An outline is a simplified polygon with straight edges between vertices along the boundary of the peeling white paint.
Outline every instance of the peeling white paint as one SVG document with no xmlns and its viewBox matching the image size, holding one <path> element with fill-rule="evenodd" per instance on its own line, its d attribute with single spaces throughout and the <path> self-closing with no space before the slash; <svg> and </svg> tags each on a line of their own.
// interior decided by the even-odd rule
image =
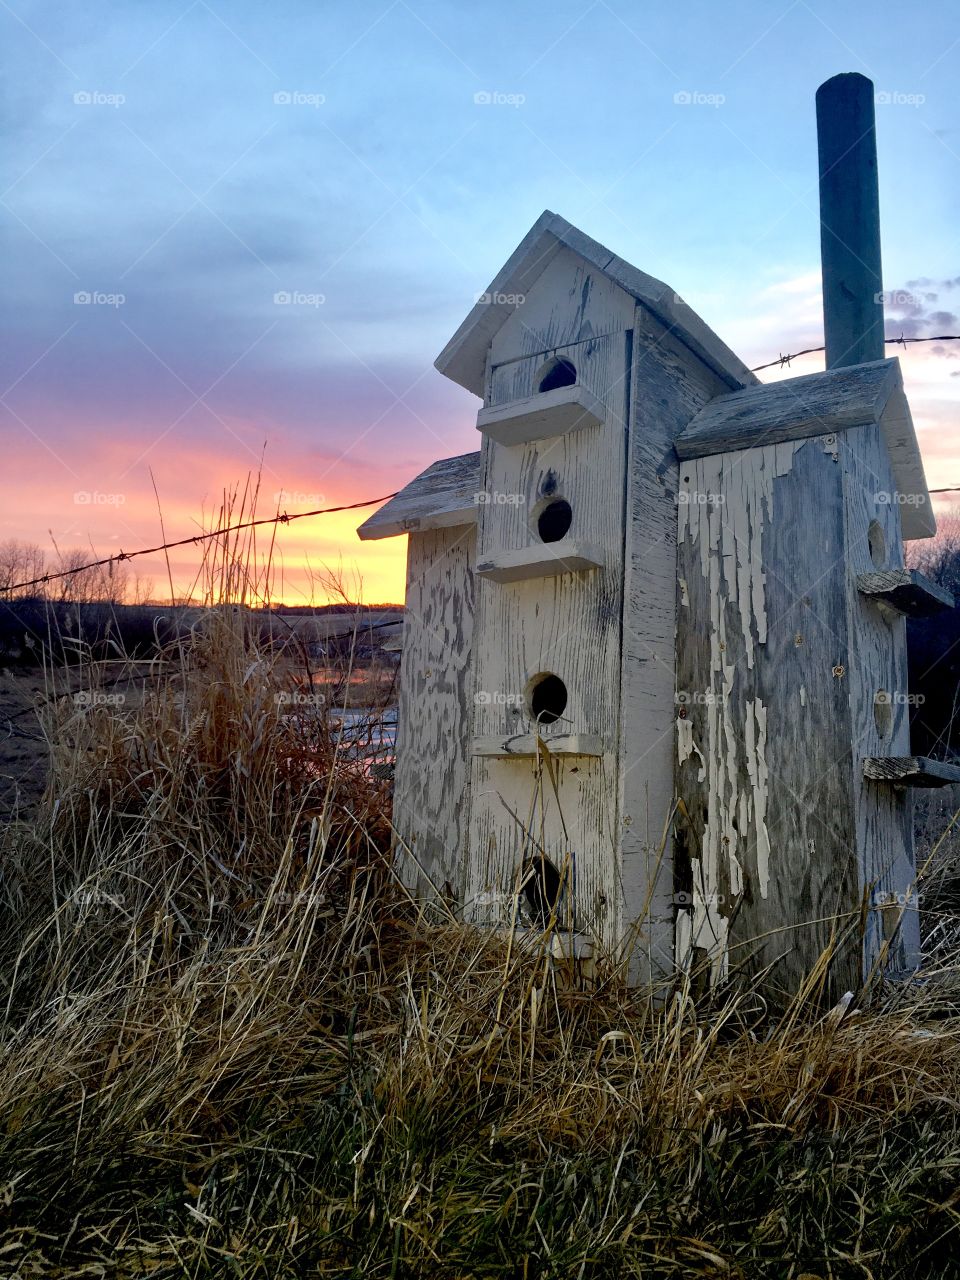
<svg viewBox="0 0 960 1280">
<path fill-rule="evenodd" d="M 700 780 L 702 780 L 705 763 L 703 756 L 693 737 L 693 726 L 691 720 L 684 718 L 677 718 L 678 746 L 678 760 L 681 765 L 694 754 L 701 760 Z"/>
<path fill-rule="evenodd" d="M 801 706 L 806 706 L 806 693 L 805 686 L 801 685 L 799 690 L 800 702 Z"/>
<path fill-rule="evenodd" d="M 734 896 L 743 892 L 745 851 L 750 851 L 756 862 L 756 890 L 764 899 L 769 893 L 771 851 L 768 828 L 767 710 L 759 698 L 742 700 L 736 696 L 734 655 L 742 650 L 728 641 L 728 624 L 739 628 L 746 669 L 753 669 L 757 646 L 767 643 L 766 584 L 762 553 L 764 525 L 773 517 L 775 480 L 791 472 L 796 451 L 806 442 L 794 441 L 690 461 L 692 490 L 719 495 L 718 502 L 681 505 L 678 537 L 699 550 L 699 561 L 710 606 L 709 630 L 711 695 L 706 705 L 701 778 L 706 784 L 707 817 L 702 836 L 700 857 L 694 859 L 693 907 L 689 946 L 703 948 L 711 958 L 714 980 L 724 977 L 728 967 L 728 921 Z M 680 732 L 688 759 L 694 748 L 692 723 Z"/>
<path fill-rule="evenodd" d="M 753 805 L 753 827 L 756 844 L 757 877 L 760 896 L 765 899 L 768 895 L 770 842 L 766 822 L 768 799 L 768 770 L 766 760 L 767 718 L 766 709 L 759 698 L 747 704 L 746 763 L 752 789 Z"/>
</svg>

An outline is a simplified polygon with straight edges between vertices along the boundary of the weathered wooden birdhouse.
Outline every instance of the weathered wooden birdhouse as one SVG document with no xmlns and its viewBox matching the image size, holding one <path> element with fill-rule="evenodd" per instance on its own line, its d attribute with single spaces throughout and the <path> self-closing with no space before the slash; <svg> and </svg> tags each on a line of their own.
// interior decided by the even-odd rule
<svg viewBox="0 0 960 1280">
<path fill-rule="evenodd" d="M 794 991 L 822 948 L 836 943 L 844 983 L 876 964 L 910 965 L 918 946 L 908 785 L 944 781 L 950 770 L 909 755 L 904 613 L 950 603 L 903 565 L 903 537 L 929 537 L 935 527 L 897 360 L 883 360 L 882 327 L 865 352 L 834 336 L 826 371 L 764 385 L 674 292 L 550 213 L 542 214 L 436 361 L 440 371 L 481 399 L 478 452 L 436 462 L 360 527 L 361 538 L 409 535 L 394 810 L 398 858 L 408 884 L 456 902 L 469 919 L 498 926 L 542 927 L 553 922 L 575 951 L 631 949 L 637 972 L 664 976 L 692 966 L 708 980 L 764 971 L 774 987 Z"/>
</svg>

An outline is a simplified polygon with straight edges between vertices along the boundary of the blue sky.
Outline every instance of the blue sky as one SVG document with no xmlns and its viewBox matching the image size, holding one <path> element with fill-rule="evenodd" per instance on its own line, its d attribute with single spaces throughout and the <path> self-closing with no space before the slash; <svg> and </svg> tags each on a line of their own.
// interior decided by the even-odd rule
<svg viewBox="0 0 960 1280">
<path fill-rule="evenodd" d="M 476 448 L 475 400 L 431 369 L 433 360 L 481 290 L 544 208 L 551 208 L 683 295 L 750 365 L 821 340 L 814 91 L 836 71 L 860 70 L 876 82 L 885 288 L 910 294 L 889 309 L 888 333 L 960 332 L 958 63 L 960 12 L 955 4 L 816 4 L 488 3 L 166 3 L 37 4 L 0 2 L 7 132 L 2 216 L 6 268 L 2 413 L 15 464 L 0 477 L 5 492 L 0 535 L 108 550 L 151 542 L 157 531 L 151 467 L 171 534 L 189 533 L 226 486 L 255 468 L 266 444 L 264 488 L 322 506 L 392 491 L 435 458 Z M 960 483 L 953 432 L 960 400 L 960 345 L 909 350 L 903 362 L 931 484 Z M 291 583 L 304 559 L 358 568 L 368 599 L 401 594 L 401 546 L 360 547 L 349 516 L 285 531 Z"/>
</svg>

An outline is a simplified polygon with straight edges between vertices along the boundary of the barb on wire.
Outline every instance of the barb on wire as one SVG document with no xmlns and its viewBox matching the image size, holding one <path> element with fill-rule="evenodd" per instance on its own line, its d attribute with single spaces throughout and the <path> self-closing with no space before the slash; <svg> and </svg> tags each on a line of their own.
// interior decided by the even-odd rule
<svg viewBox="0 0 960 1280">
<path fill-rule="evenodd" d="M 807 355 L 826 351 L 823 345 L 788 354 L 782 354 L 776 359 L 755 367 L 750 371 L 757 372 L 774 367 L 790 367 L 791 360 Z M 885 345 L 899 345 L 905 347 L 909 344 L 926 342 L 949 341 L 960 340 L 960 335 L 937 335 L 926 337 L 904 337 L 902 333 L 898 338 L 885 338 Z"/>
<path fill-rule="evenodd" d="M 108 567 L 111 573 L 114 564 L 182 546 L 196 545 L 212 538 L 268 524 L 286 524 L 299 519 L 357 509 L 382 503 L 396 496 L 396 492 L 382 496 L 340 506 L 290 514 L 284 511 L 274 516 L 250 521 L 171 542 L 130 552 L 120 551 L 116 554 L 65 570 L 45 574 L 4 588 L 0 594 L 8 595 L 28 587 L 39 586 L 96 568 Z M 773 367 L 790 367 L 792 359 L 825 351 L 825 346 L 817 346 L 786 354 L 782 353 L 774 360 L 753 368 L 754 373 Z M 942 341 L 960 341 L 960 335 L 937 335 L 929 337 L 906 337 L 901 333 L 898 338 L 886 338 L 886 344 L 904 346 L 914 343 Z M 960 492 L 959 488 L 932 489 L 931 493 Z"/>
<path fill-rule="evenodd" d="M 290 514 L 285 512 L 269 517 L 253 520 L 151 547 L 129 552 L 120 551 L 114 555 L 61 571 L 45 574 L 4 588 L 4 595 L 31 586 L 37 586 L 78 574 L 91 569 L 108 566 L 142 556 L 156 553 L 181 546 L 196 545 L 207 540 L 247 529 L 270 524 L 286 524 L 299 519 L 357 509 L 382 503 L 397 495 L 395 493 L 340 506 Z"/>
</svg>

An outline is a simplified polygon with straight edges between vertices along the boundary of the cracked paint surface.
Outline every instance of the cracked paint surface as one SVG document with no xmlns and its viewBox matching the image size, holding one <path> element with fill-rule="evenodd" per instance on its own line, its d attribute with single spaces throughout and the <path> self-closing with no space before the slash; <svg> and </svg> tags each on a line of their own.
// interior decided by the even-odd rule
<svg viewBox="0 0 960 1280">
<path fill-rule="evenodd" d="M 789 473 L 800 442 L 790 442 L 693 460 L 685 464 L 679 507 L 679 542 L 697 548 L 705 595 L 709 603 L 710 689 L 699 691 L 705 702 L 705 740 L 697 745 L 692 722 L 678 720 L 678 758 L 681 765 L 696 753 L 702 763 L 700 780 L 707 782 L 707 815 L 693 863 L 692 911 L 677 930 L 677 960 L 683 964 L 695 948 L 707 952 L 715 981 L 728 971 L 728 923 L 733 901 L 744 889 L 744 865 L 749 853 L 756 862 L 756 891 L 765 899 L 770 884 L 770 845 L 768 827 L 767 709 L 759 698 L 735 697 L 736 666 L 732 654 L 742 652 L 745 669 L 753 669 L 757 647 L 767 643 L 766 581 L 762 549 L 764 527 L 774 516 L 774 480 Z M 683 595 L 688 597 L 690 584 L 685 581 Z"/>
</svg>

